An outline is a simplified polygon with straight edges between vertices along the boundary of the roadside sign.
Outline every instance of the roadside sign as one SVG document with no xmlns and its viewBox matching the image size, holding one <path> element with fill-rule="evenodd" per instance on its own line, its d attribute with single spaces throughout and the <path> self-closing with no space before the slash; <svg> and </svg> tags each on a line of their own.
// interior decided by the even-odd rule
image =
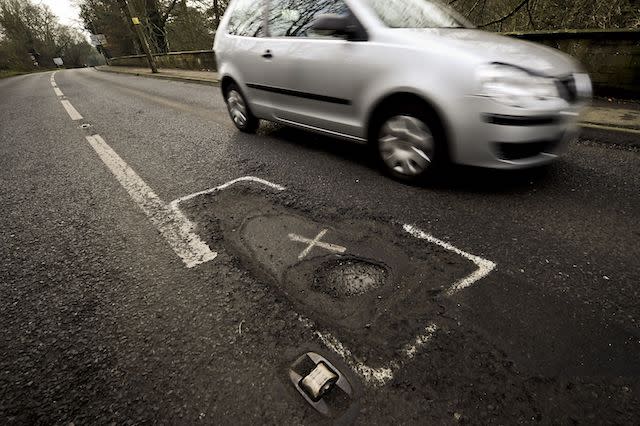
<svg viewBox="0 0 640 426">
<path fill-rule="evenodd" d="M 90 36 L 91 44 L 94 46 L 106 46 L 107 44 L 107 39 L 105 35 L 103 34 L 91 34 Z"/>
<path fill-rule="evenodd" d="M 63 66 L 64 63 L 62 58 L 56 57 L 58 58 L 53 58 L 53 62 L 58 66 Z"/>
</svg>

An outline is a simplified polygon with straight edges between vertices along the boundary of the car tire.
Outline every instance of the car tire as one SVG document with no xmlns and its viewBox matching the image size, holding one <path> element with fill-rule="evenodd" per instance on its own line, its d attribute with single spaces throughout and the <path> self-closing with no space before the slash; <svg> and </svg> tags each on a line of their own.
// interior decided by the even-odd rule
<svg viewBox="0 0 640 426">
<path fill-rule="evenodd" d="M 439 121 L 435 115 L 422 105 L 417 104 L 388 108 L 375 117 L 375 122 L 370 134 L 370 143 L 375 152 L 380 166 L 385 174 L 401 182 L 418 184 L 427 181 L 437 173 L 445 162 L 446 156 L 443 131 Z"/>
<path fill-rule="evenodd" d="M 231 83 L 226 89 L 224 93 L 225 102 L 231 119 L 236 127 L 241 131 L 247 133 L 255 133 L 259 127 L 260 121 L 253 115 L 245 98 L 239 87 L 235 83 Z"/>
</svg>

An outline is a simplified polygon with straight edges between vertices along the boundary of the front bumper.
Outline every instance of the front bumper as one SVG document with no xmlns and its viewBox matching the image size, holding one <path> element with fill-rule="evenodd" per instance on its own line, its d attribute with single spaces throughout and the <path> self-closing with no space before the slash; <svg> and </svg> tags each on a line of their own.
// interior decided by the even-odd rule
<svg viewBox="0 0 640 426">
<path fill-rule="evenodd" d="M 472 96 L 465 99 L 464 109 L 466 113 L 461 115 L 452 123 L 453 135 L 450 148 L 452 160 L 457 163 L 467 165 L 498 169 L 517 169 L 535 167 L 550 163 L 557 159 L 567 151 L 569 143 L 577 137 L 579 114 L 585 104 L 564 104 L 553 110 L 534 111 L 502 105 L 488 98 Z"/>
</svg>

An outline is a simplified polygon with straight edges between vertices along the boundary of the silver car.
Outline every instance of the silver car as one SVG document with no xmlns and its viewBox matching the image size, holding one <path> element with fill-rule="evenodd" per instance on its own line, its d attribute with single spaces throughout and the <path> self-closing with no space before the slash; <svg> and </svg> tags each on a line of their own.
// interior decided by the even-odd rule
<svg viewBox="0 0 640 426">
<path fill-rule="evenodd" d="M 387 174 L 400 180 L 413 181 L 425 178 L 449 162 L 467 165 L 501 169 L 527 168 L 549 163 L 566 151 L 568 143 L 576 134 L 579 113 L 591 97 L 591 79 L 572 58 L 551 48 L 475 29 L 453 10 L 434 0 L 232 0 L 218 30 L 215 45 L 222 90 L 232 120 L 241 131 L 254 132 L 262 119 L 342 138 L 370 144 Z"/>
</svg>

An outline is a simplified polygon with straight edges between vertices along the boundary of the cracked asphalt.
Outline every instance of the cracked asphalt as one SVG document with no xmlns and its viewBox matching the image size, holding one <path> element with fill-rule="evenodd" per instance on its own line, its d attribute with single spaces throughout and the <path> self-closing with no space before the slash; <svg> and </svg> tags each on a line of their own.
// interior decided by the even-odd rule
<svg viewBox="0 0 640 426">
<path fill-rule="evenodd" d="M 86 69 L 57 72 L 56 84 L 85 119 L 72 122 L 51 88 L 48 72 L 0 80 L 0 326 L 0 423 L 5 424 L 324 424 L 339 420 L 361 424 L 636 424 L 640 422 L 640 156 L 636 146 L 610 134 L 587 133 L 571 147 L 569 155 L 547 169 L 519 172 L 498 172 L 456 167 L 427 187 L 409 187 L 380 176 L 364 147 L 265 123 L 257 136 L 239 134 L 232 126 L 217 88 L 107 73 Z M 367 232 L 412 256 L 435 256 L 434 265 L 422 268 L 422 276 L 450 280 L 466 268 L 419 241 L 400 236 L 403 224 L 411 224 L 457 248 L 495 263 L 496 269 L 470 287 L 449 297 L 436 290 L 427 295 L 399 291 L 393 300 L 364 296 L 352 304 L 361 324 L 371 315 L 370 327 L 357 329 L 330 318 L 336 307 L 308 307 L 298 280 L 292 288 L 267 273 L 230 236 L 246 217 L 270 210 L 339 231 L 349 223 L 360 224 L 356 235 L 330 242 L 367 241 Z M 199 234 L 219 256 L 215 260 L 188 269 L 84 139 L 96 133 L 166 202 L 246 176 L 256 176 L 287 188 L 279 193 L 243 183 L 229 192 L 200 196 L 180 206 Z M 325 419 L 304 402 L 287 377 L 289 364 L 309 350 L 325 355 L 355 386 L 352 412 L 343 419 Z M 357 363 L 383 364 L 366 356 L 377 351 L 392 364 L 409 331 L 428 319 L 438 326 L 434 335 L 381 386 L 373 386 L 318 337 L 319 332 L 344 337 Z M 411 318 L 398 324 L 397 335 L 388 331 L 395 312 Z M 223 194 L 231 212 L 225 216 L 219 211 Z M 379 299 L 385 314 L 367 312 Z"/>
</svg>

